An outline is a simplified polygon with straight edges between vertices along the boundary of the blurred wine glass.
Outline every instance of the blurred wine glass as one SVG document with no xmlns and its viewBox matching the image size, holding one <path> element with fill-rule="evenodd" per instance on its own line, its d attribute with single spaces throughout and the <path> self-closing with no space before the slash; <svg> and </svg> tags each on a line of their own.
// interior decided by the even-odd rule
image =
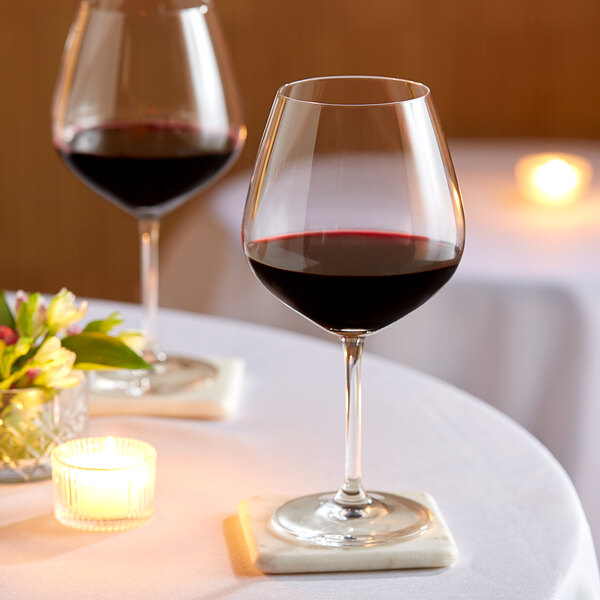
<svg viewBox="0 0 600 600">
<path fill-rule="evenodd" d="M 233 163 L 242 148 L 246 135 L 241 108 L 214 6 L 210 0 L 82 0 L 67 40 L 52 107 L 52 142 L 67 167 L 90 188 L 138 220 L 140 232 L 144 346 L 143 355 L 154 367 L 154 371 L 114 371 L 97 374 L 94 380 L 95 389 L 138 395 L 147 392 L 167 392 L 195 381 L 214 376 L 216 368 L 203 361 L 166 355 L 160 347 L 157 332 L 158 288 L 158 246 L 160 218 L 224 173 Z"/>
</svg>

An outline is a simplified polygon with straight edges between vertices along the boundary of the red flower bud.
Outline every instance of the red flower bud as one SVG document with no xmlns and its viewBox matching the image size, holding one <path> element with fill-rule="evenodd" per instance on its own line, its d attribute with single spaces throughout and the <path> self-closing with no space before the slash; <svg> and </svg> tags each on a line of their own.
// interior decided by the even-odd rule
<svg viewBox="0 0 600 600">
<path fill-rule="evenodd" d="M 15 331 L 9 327 L 4 325 L 0 325 L 0 339 L 7 345 L 14 345 L 18 341 L 19 337 L 16 331 Z"/>
</svg>

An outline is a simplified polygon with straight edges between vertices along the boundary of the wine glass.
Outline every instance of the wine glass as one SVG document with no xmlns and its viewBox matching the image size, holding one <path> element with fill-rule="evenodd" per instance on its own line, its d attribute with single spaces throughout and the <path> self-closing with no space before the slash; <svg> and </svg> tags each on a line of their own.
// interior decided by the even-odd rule
<svg viewBox="0 0 600 600">
<path fill-rule="evenodd" d="M 275 510 L 271 522 L 278 531 L 298 541 L 331 546 L 369 546 L 418 535 L 427 530 L 433 517 L 425 506 L 394 494 L 364 491 L 361 472 L 361 355 L 365 337 L 389 325 L 423 304 L 451 278 L 460 260 L 464 244 L 464 217 L 460 194 L 449 153 L 427 87 L 411 81 L 380 77 L 325 77 L 285 84 L 277 93 L 263 137 L 252 176 L 243 219 L 243 247 L 250 266 L 261 283 L 281 301 L 322 328 L 341 338 L 346 363 L 346 444 L 344 484 L 336 493 L 315 494 L 289 501 Z"/>
<path fill-rule="evenodd" d="M 89 187 L 138 220 L 140 233 L 143 317 L 142 328 L 145 335 L 144 358 L 154 366 L 154 371 L 113 371 L 97 374 L 94 382 L 97 389 L 137 395 L 146 392 L 167 392 L 200 379 L 215 376 L 216 369 L 204 361 L 168 356 L 160 349 L 157 334 L 158 284 L 158 243 L 160 218 L 226 171 L 238 156 L 246 136 L 240 105 L 213 3 L 208 0 L 82 0 L 68 37 L 52 106 L 52 142 L 66 166 Z"/>
</svg>

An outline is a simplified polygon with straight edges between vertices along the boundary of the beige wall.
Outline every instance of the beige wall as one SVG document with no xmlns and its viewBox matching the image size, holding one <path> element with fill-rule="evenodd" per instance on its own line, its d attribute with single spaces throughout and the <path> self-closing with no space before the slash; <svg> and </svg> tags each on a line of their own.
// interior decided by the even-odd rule
<svg viewBox="0 0 600 600">
<path fill-rule="evenodd" d="M 600 137 L 600 3 L 596 0 L 505 0 L 501 2 L 463 0 L 216 0 L 236 71 L 247 117 L 249 139 L 236 170 L 251 166 L 275 90 L 281 83 L 308 76 L 328 74 L 383 74 L 420 80 L 430 85 L 448 137 L 491 136 Z M 138 293 L 137 230 L 135 221 L 86 189 L 61 165 L 50 144 L 49 106 L 62 48 L 78 0 L 0 0 L 0 286 L 52 292 L 64 284 L 80 295 L 136 301 Z M 178 223 L 193 217 L 196 198 L 163 220 L 164 252 L 177 241 Z M 168 305 L 195 307 L 183 288 L 168 290 Z M 196 239 L 199 248 L 209 240 Z"/>
</svg>

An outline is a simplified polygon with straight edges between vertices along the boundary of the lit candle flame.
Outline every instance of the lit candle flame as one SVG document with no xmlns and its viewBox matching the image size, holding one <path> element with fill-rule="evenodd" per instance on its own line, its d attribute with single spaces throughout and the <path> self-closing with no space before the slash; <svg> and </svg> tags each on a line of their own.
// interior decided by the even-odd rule
<svg viewBox="0 0 600 600">
<path fill-rule="evenodd" d="M 114 439 L 112 436 L 108 436 L 105 441 L 102 447 L 101 454 L 105 457 L 111 457 L 116 455 L 116 444 Z"/>
<path fill-rule="evenodd" d="M 579 156 L 564 154 L 544 154 L 526 155 L 518 161 L 515 170 L 518 185 L 522 196 L 535 202 L 550 205 L 563 205 L 568 204 L 581 197 L 591 178 L 592 170 L 591 166 L 587 160 Z"/>
</svg>

